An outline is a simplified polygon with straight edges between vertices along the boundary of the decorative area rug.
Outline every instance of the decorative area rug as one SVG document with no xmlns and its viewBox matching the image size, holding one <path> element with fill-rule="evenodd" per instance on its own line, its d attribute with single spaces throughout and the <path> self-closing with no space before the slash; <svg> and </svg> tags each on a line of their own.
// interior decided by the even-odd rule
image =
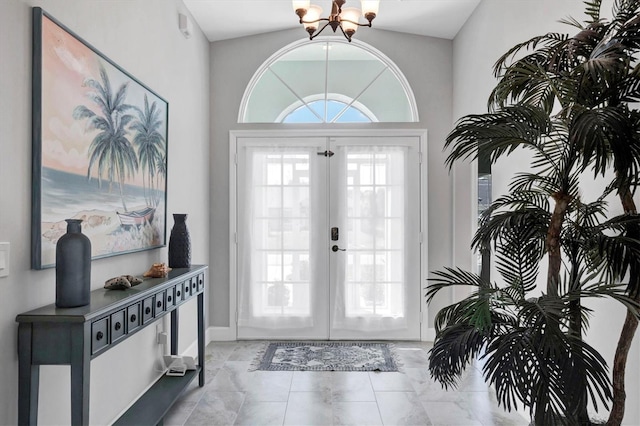
<svg viewBox="0 0 640 426">
<path fill-rule="evenodd" d="M 268 344 L 263 353 L 258 355 L 253 370 L 278 371 L 374 371 L 387 372 L 398 371 L 398 363 L 394 354 L 393 345 L 386 343 L 348 342 L 277 342 Z"/>
</svg>

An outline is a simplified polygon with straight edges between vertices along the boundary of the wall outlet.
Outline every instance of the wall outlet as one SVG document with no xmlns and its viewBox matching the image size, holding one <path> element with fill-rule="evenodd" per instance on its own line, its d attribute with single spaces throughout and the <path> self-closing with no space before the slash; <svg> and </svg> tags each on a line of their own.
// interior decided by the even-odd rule
<svg viewBox="0 0 640 426">
<path fill-rule="evenodd" d="M 156 337 L 156 343 L 159 344 L 166 344 L 167 342 L 167 334 L 164 330 L 164 325 L 162 321 L 161 320 L 157 322 L 156 323 L 155 327 Z"/>
</svg>

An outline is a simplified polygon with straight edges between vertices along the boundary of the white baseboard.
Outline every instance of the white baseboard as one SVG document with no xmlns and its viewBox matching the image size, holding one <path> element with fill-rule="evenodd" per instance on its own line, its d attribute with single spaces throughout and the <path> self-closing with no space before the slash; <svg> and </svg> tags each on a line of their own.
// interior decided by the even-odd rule
<svg viewBox="0 0 640 426">
<path fill-rule="evenodd" d="M 236 341 L 237 339 L 235 328 L 229 327 L 210 326 L 205 333 L 205 346 L 212 341 Z M 197 339 L 184 351 L 183 355 L 193 356 L 197 356 Z M 434 328 L 427 328 L 423 341 L 432 342 L 435 340 L 436 333 Z"/>
<path fill-rule="evenodd" d="M 193 341 L 191 345 L 187 347 L 188 348 L 179 355 L 183 356 L 190 356 L 195 358 L 193 359 L 197 358 L 198 352 L 198 341 L 197 339 Z M 210 334 L 210 330 L 208 328 L 207 330 L 205 330 L 204 342 L 205 348 L 211 340 Z"/>
<path fill-rule="evenodd" d="M 212 326 L 207 329 L 207 337 L 208 335 L 207 343 L 213 341 L 233 341 L 237 340 L 236 332 L 235 328 L 227 327 Z"/>
<path fill-rule="evenodd" d="M 217 327 L 213 326 L 207 328 L 205 332 L 205 348 L 211 341 L 235 341 L 236 339 L 235 330 L 230 327 Z M 198 343 L 196 338 L 192 343 L 181 355 L 187 356 L 197 357 L 198 349 Z"/>
</svg>

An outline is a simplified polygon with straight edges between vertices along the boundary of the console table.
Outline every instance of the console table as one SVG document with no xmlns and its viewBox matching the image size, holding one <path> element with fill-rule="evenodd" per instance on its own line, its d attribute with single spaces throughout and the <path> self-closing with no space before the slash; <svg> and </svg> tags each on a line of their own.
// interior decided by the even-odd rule
<svg viewBox="0 0 640 426">
<path fill-rule="evenodd" d="M 40 365 L 70 365 L 71 375 L 71 421 L 73 425 L 89 425 L 90 379 L 90 361 L 118 344 L 161 317 L 171 314 L 171 354 L 177 355 L 178 345 L 178 307 L 187 300 L 197 297 L 198 325 L 198 369 L 189 371 L 183 377 L 163 376 L 114 423 L 138 425 L 159 423 L 180 394 L 197 375 L 200 387 L 204 386 L 204 323 L 205 265 L 194 265 L 189 268 L 175 268 L 164 278 L 145 279 L 140 285 L 124 290 L 112 290 L 100 289 L 91 292 L 90 304 L 82 307 L 59 309 L 53 304 L 18 315 L 16 319 L 18 324 L 19 384 L 18 388 L 19 398 L 18 424 L 23 425 L 37 425 L 39 374 Z"/>
</svg>

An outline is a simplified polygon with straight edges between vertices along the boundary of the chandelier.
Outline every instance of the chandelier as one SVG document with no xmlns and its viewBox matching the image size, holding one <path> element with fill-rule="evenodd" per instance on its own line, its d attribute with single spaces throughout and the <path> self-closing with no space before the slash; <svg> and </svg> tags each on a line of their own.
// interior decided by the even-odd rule
<svg viewBox="0 0 640 426">
<path fill-rule="evenodd" d="M 347 0 L 332 0 L 332 4 L 331 13 L 328 18 L 321 18 L 322 10 L 319 6 L 314 5 L 310 5 L 310 0 L 292 0 L 293 8 L 296 14 L 299 18 L 299 23 L 303 25 L 311 40 L 320 34 L 327 26 L 331 27 L 334 33 L 339 28 L 344 36 L 350 42 L 358 27 L 361 26 L 372 27 L 371 23 L 378 13 L 379 5 L 379 0 L 361 0 L 362 14 L 369 23 L 359 24 L 360 10 L 352 7 L 342 8 Z"/>
</svg>

